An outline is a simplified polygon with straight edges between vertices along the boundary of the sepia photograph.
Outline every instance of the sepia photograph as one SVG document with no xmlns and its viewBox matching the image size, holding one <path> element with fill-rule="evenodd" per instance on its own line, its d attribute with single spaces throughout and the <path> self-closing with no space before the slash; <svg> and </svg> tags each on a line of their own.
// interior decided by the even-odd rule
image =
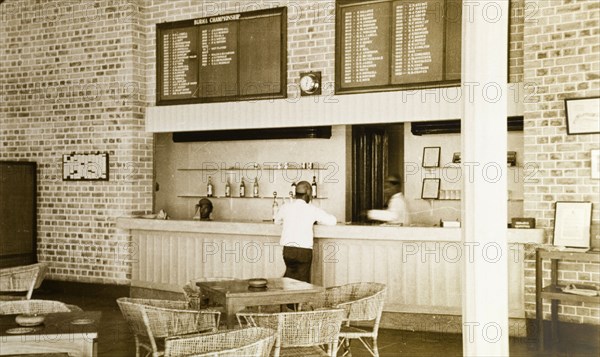
<svg viewBox="0 0 600 357">
<path fill-rule="evenodd" d="M 600 356 L 600 7 L 597 0 L 0 0 L 0 356 L 91 357 L 273 356 L 436 357 L 443 356 Z"/>
</svg>

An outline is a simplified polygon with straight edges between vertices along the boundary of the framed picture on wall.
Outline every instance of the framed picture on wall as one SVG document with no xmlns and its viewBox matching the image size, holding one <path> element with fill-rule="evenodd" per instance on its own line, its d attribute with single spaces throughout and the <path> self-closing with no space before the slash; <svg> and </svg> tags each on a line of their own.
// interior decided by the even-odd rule
<svg viewBox="0 0 600 357">
<path fill-rule="evenodd" d="M 592 213 L 592 202 L 577 202 L 557 201 L 555 205 L 554 238 L 553 245 L 563 247 L 590 248 L 590 233 Z"/>
<path fill-rule="evenodd" d="M 422 167 L 426 168 L 439 167 L 440 163 L 440 161 L 441 147 L 425 147 L 423 151 L 423 154 Z"/>
<path fill-rule="evenodd" d="M 600 133 L 600 97 L 592 97 L 590 98 L 583 98 L 565 99 L 565 111 L 567 127 L 567 133 L 571 135 L 576 134 L 591 134 Z"/>
<path fill-rule="evenodd" d="M 63 181 L 109 181 L 109 153 L 83 154 L 72 153 L 70 154 L 64 154 L 62 163 L 63 171 Z"/>
<path fill-rule="evenodd" d="M 422 186 L 422 192 L 421 199 L 439 199 L 440 187 L 441 179 L 435 178 L 424 178 Z"/>
</svg>

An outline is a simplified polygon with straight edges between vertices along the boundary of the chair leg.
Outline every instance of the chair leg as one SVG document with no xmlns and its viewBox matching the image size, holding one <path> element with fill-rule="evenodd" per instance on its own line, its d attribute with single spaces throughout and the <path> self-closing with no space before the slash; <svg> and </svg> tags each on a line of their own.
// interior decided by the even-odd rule
<svg viewBox="0 0 600 357">
<path fill-rule="evenodd" d="M 367 350 L 369 351 L 371 355 L 375 357 L 379 357 L 378 349 L 377 344 L 377 340 L 375 337 L 371 337 L 373 341 L 373 344 L 371 345 L 365 340 L 361 337 L 359 339 Z"/>
<path fill-rule="evenodd" d="M 134 336 L 135 342 L 135 355 L 136 357 L 140 357 L 139 351 L 140 349 L 139 341 L 137 336 Z"/>
<path fill-rule="evenodd" d="M 379 357 L 378 347 L 377 342 L 377 338 L 373 338 L 373 354 L 375 357 Z"/>
<path fill-rule="evenodd" d="M 348 338 L 343 338 L 340 344 L 340 348 L 342 344 L 344 348 L 344 350 L 342 356 L 347 356 L 351 357 L 352 355 L 350 347 L 350 339 Z"/>
</svg>

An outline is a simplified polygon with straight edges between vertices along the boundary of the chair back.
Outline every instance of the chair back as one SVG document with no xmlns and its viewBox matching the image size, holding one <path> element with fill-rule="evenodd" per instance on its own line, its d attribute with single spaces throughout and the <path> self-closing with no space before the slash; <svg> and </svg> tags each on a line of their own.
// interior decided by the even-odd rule
<svg viewBox="0 0 600 357">
<path fill-rule="evenodd" d="M 24 299 L 30 299 L 34 289 L 39 288 L 45 276 L 47 265 L 44 263 L 37 263 L 32 265 L 4 268 L 0 269 L 0 292 L 24 292 L 25 294 Z"/>
<path fill-rule="evenodd" d="M 160 341 L 155 340 L 178 335 L 209 331 L 217 331 L 220 318 L 220 312 L 208 311 L 189 310 L 187 302 L 183 301 L 131 298 L 123 297 L 116 300 L 124 317 L 140 344 L 154 352 L 158 352 Z"/>
<path fill-rule="evenodd" d="M 79 307 L 73 305 L 69 305 L 59 301 L 45 300 L 37 300 L 34 299 L 30 300 L 21 300 L 0 302 L 0 315 L 25 314 L 43 314 L 63 312 L 82 311 Z"/>
<path fill-rule="evenodd" d="M 165 357 L 185 356 L 192 355 L 196 356 L 233 357 L 244 356 L 267 357 L 269 356 L 274 344 L 277 333 L 273 330 L 256 327 L 205 334 L 172 337 L 166 339 L 165 346 Z"/>
<path fill-rule="evenodd" d="M 346 312 L 346 320 L 353 321 L 363 321 L 380 320 L 383 309 L 387 290 L 386 284 L 376 283 L 352 283 L 343 287 L 344 293 L 343 299 L 334 306 L 338 308 L 343 308 Z"/>
<path fill-rule="evenodd" d="M 280 348 L 293 347 L 305 347 L 325 345 L 333 345 L 333 351 L 337 350 L 337 346 L 341 325 L 345 315 L 344 309 L 330 309 L 326 310 L 292 312 L 268 314 L 260 313 L 238 313 L 238 319 L 241 325 L 244 320 L 249 326 L 257 326 L 277 330 L 277 339 L 275 343 L 275 355 L 278 356 Z"/>
</svg>

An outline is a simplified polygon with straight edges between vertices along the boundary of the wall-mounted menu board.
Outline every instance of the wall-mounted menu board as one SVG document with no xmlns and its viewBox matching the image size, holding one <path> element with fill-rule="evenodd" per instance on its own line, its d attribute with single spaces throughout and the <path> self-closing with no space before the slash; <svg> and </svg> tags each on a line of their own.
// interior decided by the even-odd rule
<svg viewBox="0 0 600 357">
<path fill-rule="evenodd" d="M 338 0 L 336 8 L 336 94 L 402 89 L 417 86 L 436 86 L 456 83 L 460 80 L 461 26 L 462 4 L 460 0 Z"/>
<path fill-rule="evenodd" d="M 157 24 L 157 105 L 165 105 L 258 99 L 286 97 L 287 65 L 287 9 L 278 8 L 208 17 L 169 23 Z"/>
</svg>

